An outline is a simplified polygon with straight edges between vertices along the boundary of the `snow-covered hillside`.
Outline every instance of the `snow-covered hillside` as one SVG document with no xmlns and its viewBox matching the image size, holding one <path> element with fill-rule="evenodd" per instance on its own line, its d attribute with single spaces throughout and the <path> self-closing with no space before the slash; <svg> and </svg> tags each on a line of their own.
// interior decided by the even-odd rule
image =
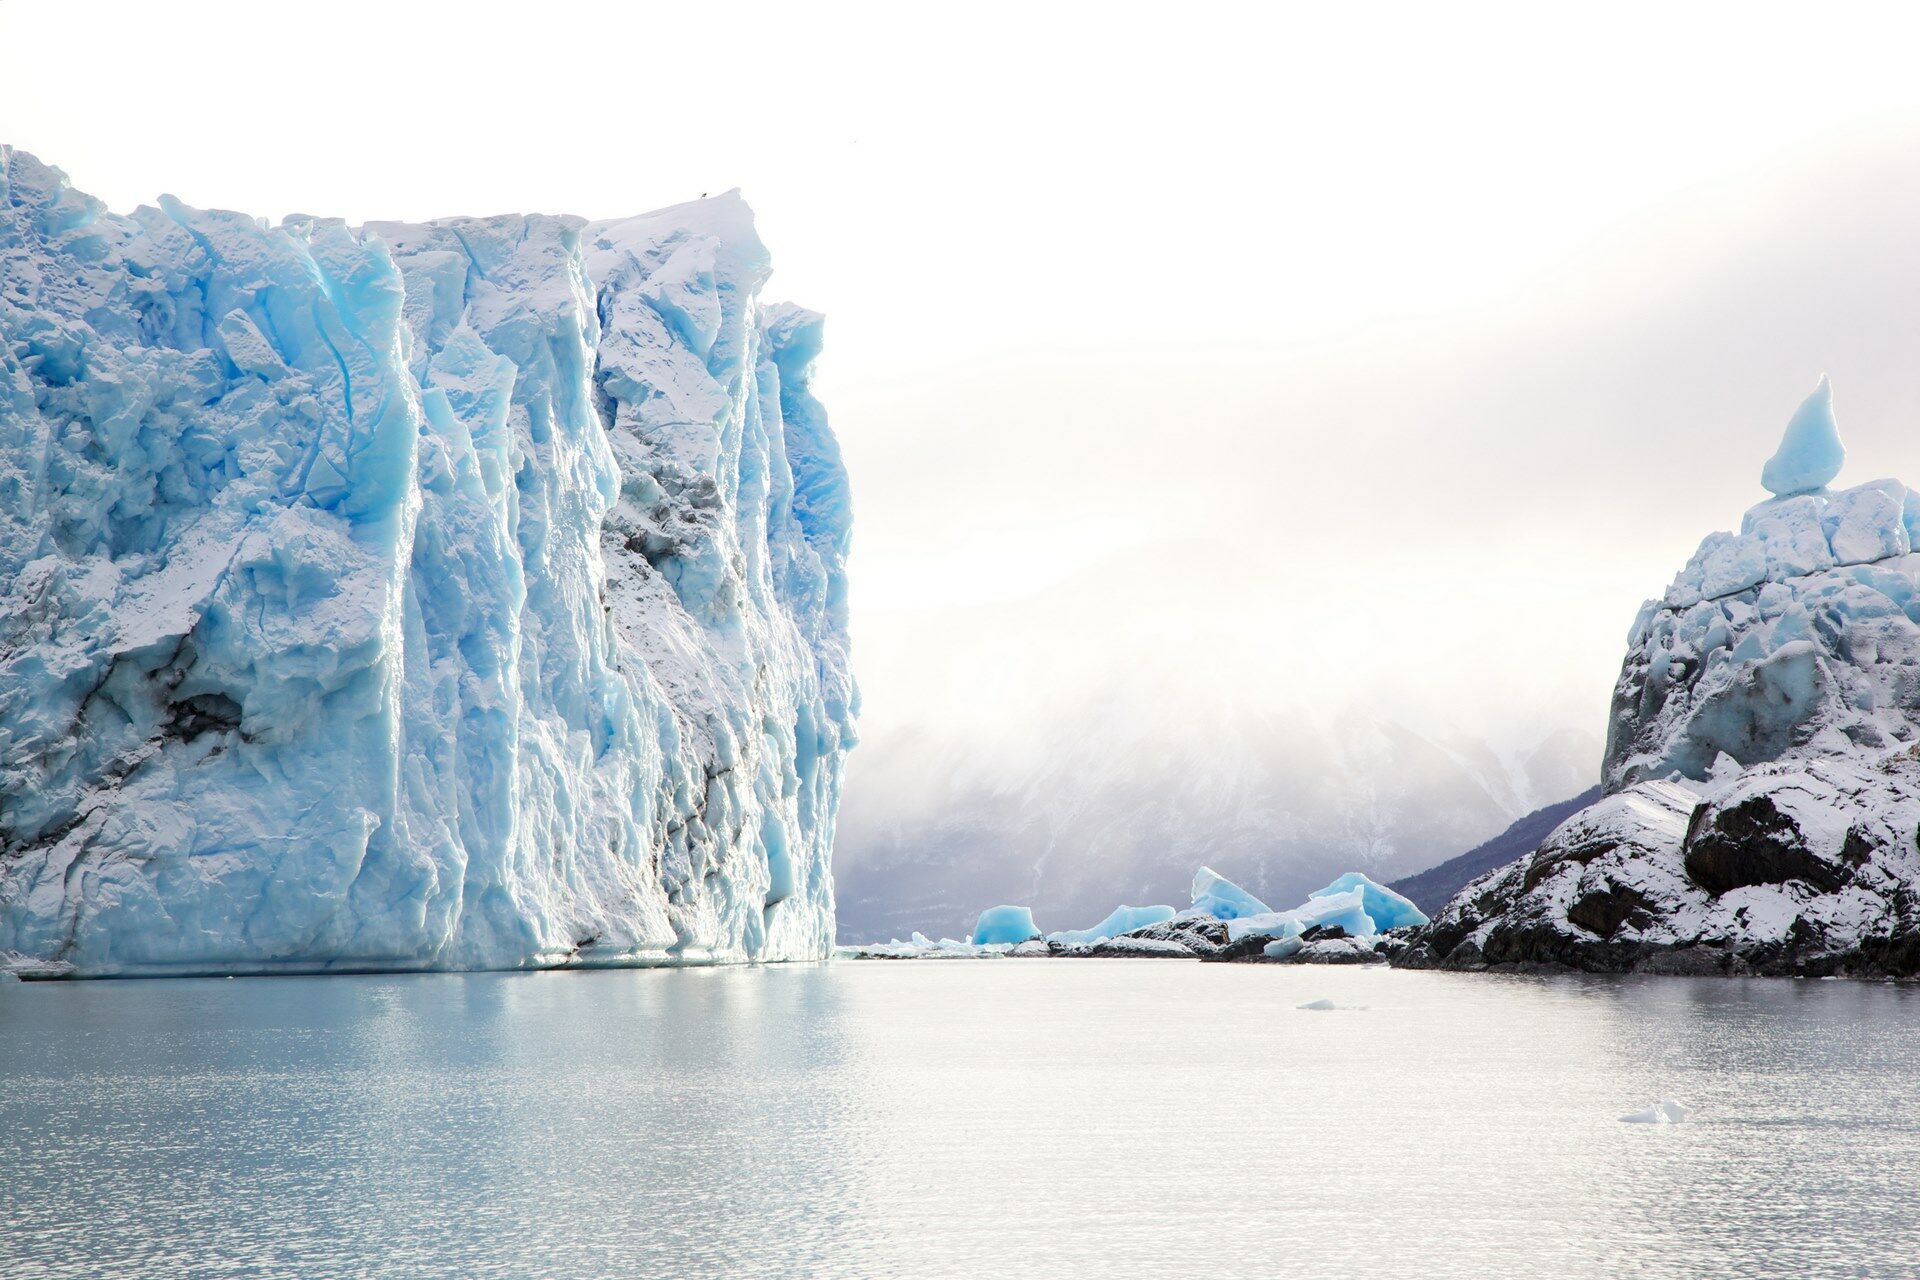
<svg viewBox="0 0 1920 1280">
<path fill-rule="evenodd" d="M 1416 958 L 1453 967 L 1541 963 L 1695 971 L 1912 973 L 1920 968 L 1920 559 L 1920 495 L 1891 479 L 1831 490 L 1844 458 L 1824 381 L 1794 417 L 1762 480 L 1773 496 L 1745 513 L 1740 532 L 1711 534 L 1661 598 L 1647 602 L 1636 619 L 1615 693 L 1602 798 L 1563 823 L 1530 855 L 1469 885 L 1436 920 Z"/>
<path fill-rule="evenodd" d="M 618 222 L 515 216 L 364 227 L 302 217 L 277 225 L 171 201 L 116 217 L 28 155 L 0 148 L 0 954 L 77 973 L 509 966 L 823 956 L 834 932 L 829 855 L 855 705 L 845 637 L 846 474 L 808 375 L 820 345 L 820 316 L 758 299 L 770 267 L 746 206 L 733 194 Z"/>
</svg>

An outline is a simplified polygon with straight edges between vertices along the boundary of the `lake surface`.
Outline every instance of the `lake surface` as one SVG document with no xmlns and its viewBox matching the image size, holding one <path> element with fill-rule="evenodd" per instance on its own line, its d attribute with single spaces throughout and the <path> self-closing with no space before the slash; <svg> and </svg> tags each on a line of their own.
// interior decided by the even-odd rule
<svg viewBox="0 0 1920 1280">
<path fill-rule="evenodd" d="M 8 1277 L 219 1275 L 521 1277 L 1151 1275 L 1269 1276 L 1366 1269 L 1432 1277 L 1883 1276 L 1920 1274 L 1920 988 L 1833 982 L 1545 979 L 1139 961 L 871 962 L 724 970 L 0 984 L 0 1275 Z M 1672 1096 L 1698 1109 L 1677 1127 L 1622 1125 L 1617 1116 Z M 1324 997 L 1349 1008 L 1315 1013 L 1295 1006 Z"/>
</svg>

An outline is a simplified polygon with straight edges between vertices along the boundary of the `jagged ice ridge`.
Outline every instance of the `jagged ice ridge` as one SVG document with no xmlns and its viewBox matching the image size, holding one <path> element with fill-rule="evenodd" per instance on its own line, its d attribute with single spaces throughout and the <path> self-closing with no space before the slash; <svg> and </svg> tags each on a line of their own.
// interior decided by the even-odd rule
<svg viewBox="0 0 1920 1280">
<path fill-rule="evenodd" d="M 846 641 L 847 475 L 809 378 L 822 339 L 819 315 L 759 300 L 769 259 L 737 194 L 613 222 L 522 215 L 366 226 L 295 216 L 278 225 L 170 200 L 117 217 L 27 154 L 0 147 L 0 948 L 17 966 L 80 974 L 530 966 L 819 957 L 832 946 L 832 832 L 857 705 Z"/>
</svg>

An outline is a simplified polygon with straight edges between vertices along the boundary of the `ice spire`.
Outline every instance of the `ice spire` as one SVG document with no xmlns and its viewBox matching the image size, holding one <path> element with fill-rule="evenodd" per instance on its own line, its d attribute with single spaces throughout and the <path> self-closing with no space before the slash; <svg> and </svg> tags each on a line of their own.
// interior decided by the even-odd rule
<svg viewBox="0 0 1920 1280">
<path fill-rule="evenodd" d="M 1780 446 L 1763 468 L 1762 485 L 1776 496 L 1782 497 L 1821 490 L 1837 476 L 1845 460 L 1845 451 L 1832 413 L 1831 392 L 1827 377 L 1823 375 L 1814 391 L 1805 399 L 1788 424 Z"/>
</svg>

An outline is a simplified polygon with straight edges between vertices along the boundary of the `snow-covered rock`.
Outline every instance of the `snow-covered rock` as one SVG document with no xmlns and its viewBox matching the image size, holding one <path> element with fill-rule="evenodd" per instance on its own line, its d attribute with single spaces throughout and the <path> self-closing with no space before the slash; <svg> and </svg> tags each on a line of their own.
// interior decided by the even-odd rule
<svg viewBox="0 0 1920 1280">
<path fill-rule="evenodd" d="M 1614 699 L 1601 799 L 1565 820 L 1531 855 L 1468 884 L 1400 962 L 1465 967 L 1545 964 L 1690 972 L 1920 972 L 1920 556 L 1913 555 L 1911 520 L 1920 498 L 1897 481 L 1880 480 L 1833 493 L 1823 488 L 1841 456 L 1824 384 L 1792 422 L 1766 483 L 1781 496 L 1750 510 L 1739 534 L 1712 534 L 1663 598 L 1646 604 L 1634 624 Z"/>
<path fill-rule="evenodd" d="M 833 936 L 830 842 L 856 704 L 846 660 L 847 481 L 824 412 L 809 388 L 821 318 L 759 300 L 769 260 L 735 194 L 617 222 L 514 216 L 364 227 L 300 216 L 276 225 L 171 200 L 116 217 L 28 155 L 0 147 L 0 948 L 90 974 L 350 968 L 463 968 L 824 956 Z"/>
</svg>

